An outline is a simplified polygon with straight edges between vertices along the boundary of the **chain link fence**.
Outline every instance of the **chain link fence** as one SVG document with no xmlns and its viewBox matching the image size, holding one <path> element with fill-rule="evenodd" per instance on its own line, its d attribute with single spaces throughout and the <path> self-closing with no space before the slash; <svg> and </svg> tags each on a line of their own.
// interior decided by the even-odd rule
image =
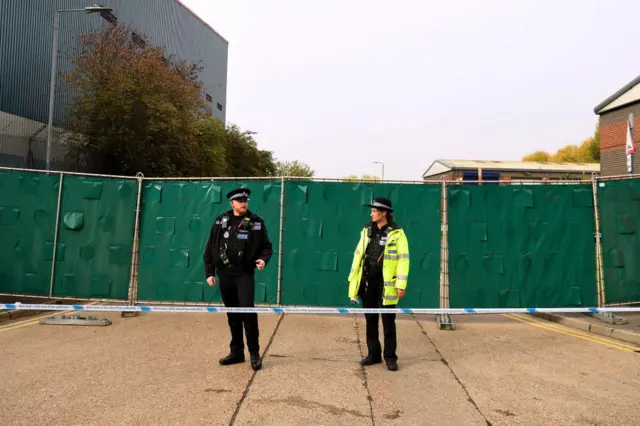
<svg viewBox="0 0 640 426">
<path fill-rule="evenodd" d="M 7 167 L 38 170 L 46 170 L 47 132 L 47 124 L 6 113 L 0 111 L 0 167 Z M 90 172 L 89 167 L 73 159 L 69 154 L 69 144 L 61 130 L 54 129 L 51 145 L 51 169 L 78 172 Z"/>
</svg>

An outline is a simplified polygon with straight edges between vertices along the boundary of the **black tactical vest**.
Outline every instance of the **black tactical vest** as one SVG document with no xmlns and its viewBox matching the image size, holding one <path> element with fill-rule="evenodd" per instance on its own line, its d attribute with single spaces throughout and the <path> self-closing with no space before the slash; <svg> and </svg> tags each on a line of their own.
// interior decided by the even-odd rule
<svg viewBox="0 0 640 426">
<path fill-rule="evenodd" d="M 248 216 L 241 218 L 235 217 L 223 217 L 221 225 L 220 252 L 223 253 L 225 251 L 232 263 L 237 263 L 242 257 L 250 237 L 250 220 Z"/>
<path fill-rule="evenodd" d="M 368 275 L 381 276 L 384 252 L 387 238 L 387 231 L 388 226 L 386 225 L 381 229 L 377 229 L 377 225 L 373 224 L 368 230 L 369 236 L 369 243 L 365 252 L 367 271 Z"/>
</svg>

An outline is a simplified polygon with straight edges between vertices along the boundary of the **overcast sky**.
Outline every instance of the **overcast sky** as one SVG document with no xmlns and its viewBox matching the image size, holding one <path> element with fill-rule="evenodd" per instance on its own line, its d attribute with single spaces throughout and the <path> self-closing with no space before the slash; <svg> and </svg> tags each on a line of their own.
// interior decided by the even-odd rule
<svg viewBox="0 0 640 426">
<path fill-rule="evenodd" d="M 380 166 L 371 162 L 384 161 L 386 179 L 418 180 L 435 158 L 516 160 L 537 149 L 553 151 L 569 143 L 579 143 L 592 134 L 598 119 L 592 108 L 640 73 L 640 55 L 638 31 L 640 4 L 637 0 L 534 0 L 470 0 L 462 1 L 398 0 L 394 2 L 375 0 L 324 0 L 317 2 L 293 0 L 181 0 L 229 41 L 227 121 L 257 132 L 259 147 L 274 151 L 278 159 L 304 161 L 313 167 L 318 177 L 340 177 L 350 174 L 380 174 Z"/>
</svg>

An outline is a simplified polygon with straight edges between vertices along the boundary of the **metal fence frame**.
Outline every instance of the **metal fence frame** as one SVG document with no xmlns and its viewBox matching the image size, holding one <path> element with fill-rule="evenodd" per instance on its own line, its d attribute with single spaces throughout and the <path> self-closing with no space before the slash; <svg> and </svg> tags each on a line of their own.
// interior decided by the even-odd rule
<svg viewBox="0 0 640 426">
<path fill-rule="evenodd" d="M 9 293 L 0 293 L 1 296 L 10 296 L 49 299 L 53 298 L 57 246 L 60 212 L 62 203 L 64 176 L 79 176 L 89 178 L 101 178 L 137 181 L 137 188 L 134 225 L 132 238 L 133 242 L 127 300 L 103 298 L 82 298 L 70 296 L 58 296 L 54 299 L 105 302 L 125 302 L 130 305 L 134 305 L 145 302 L 161 305 L 221 306 L 221 303 L 142 300 L 138 299 L 140 227 L 142 193 L 145 181 L 225 182 L 234 181 L 259 181 L 279 182 L 281 186 L 279 219 L 280 225 L 278 247 L 277 306 L 282 306 L 282 273 L 285 212 L 285 182 L 290 181 L 357 183 L 375 185 L 384 184 L 439 185 L 442 189 L 440 212 L 441 246 L 439 298 L 439 307 L 445 309 L 450 307 L 449 278 L 449 212 L 448 187 L 472 184 L 509 186 L 520 185 L 574 185 L 591 183 L 592 187 L 594 209 L 596 268 L 596 282 L 598 307 L 630 305 L 640 302 L 631 302 L 620 304 L 607 304 L 606 299 L 599 205 L 597 186 L 598 181 L 635 179 L 640 178 L 640 174 L 600 177 L 592 174 L 591 179 L 569 180 L 557 180 L 542 182 L 538 180 L 498 181 L 454 181 L 441 179 L 433 180 L 379 180 L 332 178 L 315 178 L 286 176 L 272 177 L 176 177 L 172 178 L 144 177 L 140 172 L 135 176 L 125 176 L 71 172 L 37 170 L 18 168 L 0 167 L 0 171 L 21 172 L 56 175 L 60 176 L 53 247 L 49 296 Z M 255 306 L 273 306 L 270 304 L 258 304 Z"/>
<path fill-rule="evenodd" d="M 132 180 L 139 179 L 138 177 L 120 176 L 116 175 L 90 174 L 77 172 L 53 171 L 18 168 L 0 167 L 0 172 L 4 171 L 29 173 L 51 175 L 59 175 L 59 183 L 53 246 L 52 251 L 51 272 L 49 294 L 48 296 L 24 294 L 18 293 L 0 293 L 0 296 L 25 297 L 40 299 L 54 299 L 53 295 L 56 265 L 57 246 L 60 222 L 60 214 L 63 197 L 63 185 L 65 176 L 77 176 L 91 178 L 105 178 L 123 180 Z M 56 296 L 55 300 L 71 300 L 86 301 L 109 302 L 128 302 L 128 300 L 108 298 L 89 298 L 69 296 Z M 138 197 L 140 196 L 140 186 L 139 188 Z M 138 221 L 136 217 L 136 228 Z M 131 282 L 130 287 L 129 291 L 131 291 Z"/>
<path fill-rule="evenodd" d="M 600 283 L 600 289 L 602 300 L 602 305 L 597 307 L 617 307 L 635 305 L 640 304 L 640 300 L 620 303 L 606 303 L 606 285 L 604 273 L 604 263 L 603 259 L 604 255 L 602 248 L 602 244 L 600 228 L 600 214 L 598 209 L 595 213 L 597 229 L 596 230 L 596 244 L 598 256 L 597 261 L 599 262 L 598 279 Z M 640 173 L 633 174 L 618 175 L 606 176 L 593 176 L 594 194 L 597 194 L 598 182 L 631 180 L 640 178 Z M 597 199 L 597 195 L 593 196 Z M 594 204 L 598 202 L 595 200 Z"/>
</svg>

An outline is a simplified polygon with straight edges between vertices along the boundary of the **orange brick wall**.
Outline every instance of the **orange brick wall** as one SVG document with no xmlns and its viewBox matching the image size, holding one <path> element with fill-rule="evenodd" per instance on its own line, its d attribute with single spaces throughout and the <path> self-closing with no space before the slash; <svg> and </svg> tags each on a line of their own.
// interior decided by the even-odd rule
<svg viewBox="0 0 640 426">
<path fill-rule="evenodd" d="M 626 141 L 626 133 L 627 117 L 623 120 L 618 121 L 608 124 L 600 124 L 600 145 L 601 152 L 607 152 L 625 149 Z M 637 142 L 640 138 L 640 118 L 638 115 L 634 115 L 634 140 Z"/>
<path fill-rule="evenodd" d="M 626 174 L 626 156 L 625 152 L 626 138 L 626 128 L 628 117 L 630 112 L 634 112 L 634 140 L 639 148 L 640 134 L 640 103 L 639 103 L 614 111 L 602 114 L 600 120 L 601 175 L 606 176 Z M 636 171 L 640 163 L 640 153 L 636 153 Z"/>
</svg>

